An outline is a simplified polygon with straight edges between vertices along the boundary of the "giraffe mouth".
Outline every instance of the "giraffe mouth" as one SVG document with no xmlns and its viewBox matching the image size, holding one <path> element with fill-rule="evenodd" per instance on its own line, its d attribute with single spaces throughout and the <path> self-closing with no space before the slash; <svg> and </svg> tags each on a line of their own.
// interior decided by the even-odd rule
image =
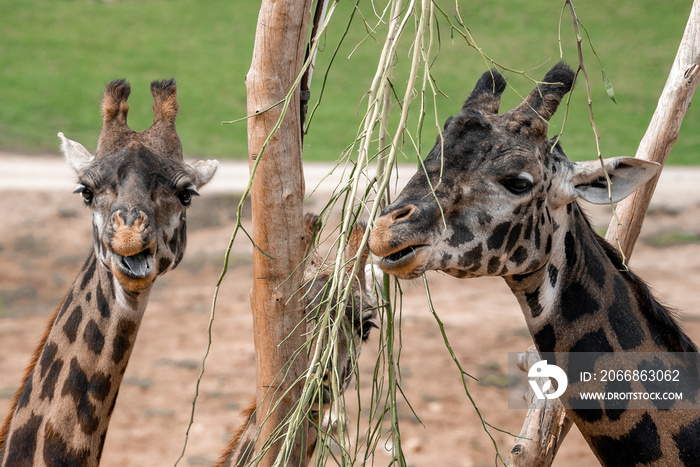
<svg viewBox="0 0 700 467">
<path fill-rule="evenodd" d="M 154 254 L 149 248 L 136 254 L 128 256 L 123 256 L 113 252 L 113 260 L 121 273 L 125 276 L 131 279 L 145 279 L 153 276 L 155 271 L 154 266 L 155 261 Z"/>
<path fill-rule="evenodd" d="M 388 273 L 406 278 L 413 275 L 412 273 L 418 265 L 415 264 L 420 254 L 426 250 L 429 245 L 423 244 L 418 244 L 416 245 L 410 245 L 401 249 L 382 258 L 379 265 L 380 265 L 381 269 Z"/>
</svg>

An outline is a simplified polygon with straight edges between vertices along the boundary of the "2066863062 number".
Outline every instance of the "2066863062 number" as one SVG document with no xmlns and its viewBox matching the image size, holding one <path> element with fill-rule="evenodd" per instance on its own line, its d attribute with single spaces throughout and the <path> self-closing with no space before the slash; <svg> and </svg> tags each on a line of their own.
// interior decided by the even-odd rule
<svg viewBox="0 0 700 467">
<path fill-rule="evenodd" d="M 627 381 L 674 382 L 678 382 L 680 374 L 679 370 L 601 370 L 600 375 L 603 382 Z"/>
</svg>

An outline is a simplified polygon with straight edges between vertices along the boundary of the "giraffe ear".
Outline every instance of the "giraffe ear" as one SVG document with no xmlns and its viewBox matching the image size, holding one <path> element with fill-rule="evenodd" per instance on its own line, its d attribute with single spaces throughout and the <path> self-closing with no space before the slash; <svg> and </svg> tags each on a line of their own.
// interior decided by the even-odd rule
<svg viewBox="0 0 700 467">
<path fill-rule="evenodd" d="M 219 163 L 217 160 L 198 160 L 190 165 L 190 168 L 195 172 L 196 178 L 195 185 L 198 190 L 200 188 L 209 182 L 213 177 L 217 170 Z"/>
<path fill-rule="evenodd" d="M 322 228 L 322 223 L 318 215 L 316 215 L 308 211 L 304 216 L 304 238 L 306 245 L 306 250 L 316 240 Z"/>
<path fill-rule="evenodd" d="M 609 193 L 612 197 L 612 201 L 616 203 L 629 195 L 660 172 L 661 166 L 657 163 L 629 157 L 615 157 L 602 160 L 606 171 L 611 181 L 610 194 L 608 188 L 608 184 L 600 161 L 596 160 L 574 163 L 574 169 L 570 182 L 577 197 L 585 200 L 594 204 L 606 204 L 610 202 Z"/>
<path fill-rule="evenodd" d="M 77 142 L 66 138 L 61 131 L 57 134 L 61 141 L 61 150 L 70 166 L 78 173 L 82 172 L 86 168 L 91 164 L 94 159 L 94 157 L 84 146 Z"/>
</svg>

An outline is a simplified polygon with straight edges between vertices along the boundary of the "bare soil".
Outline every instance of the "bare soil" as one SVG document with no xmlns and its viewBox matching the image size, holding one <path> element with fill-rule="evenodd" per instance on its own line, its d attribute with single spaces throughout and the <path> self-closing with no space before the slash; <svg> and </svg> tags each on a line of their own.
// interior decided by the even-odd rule
<svg viewBox="0 0 700 467">
<path fill-rule="evenodd" d="M 188 250 L 182 265 L 156 282 L 120 392 L 107 438 L 102 466 L 173 466 L 182 448 L 201 360 L 207 343 L 207 327 L 215 284 L 222 268 L 224 252 L 231 234 L 237 196 L 205 189 L 190 209 Z M 5 415 L 26 363 L 46 325 L 47 317 L 61 300 L 93 244 L 89 214 L 82 206 L 80 198 L 67 191 L 24 189 L 0 187 L 0 414 Z M 404 283 L 400 363 L 403 391 L 422 423 L 418 422 L 405 402 L 400 405 L 400 427 L 406 459 L 411 466 L 494 466 L 495 451 L 462 387 L 460 375 L 445 346 L 436 321 L 429 311 L 422 282 Z M 531 343 L 519 307 L 501 279 L 459 280 L 433 272 L 428 274 L 434 306 L 442 319 L 452 348 L 465 370 L 490 385 L 469 381 L 469 390 L 484 418 L 495 427 L 518 434 L 525 412 L 507 408 L 507 390 L 497 386 L 505 374 L 509 352 L 524 351 Z M 248 294 L 252 283 L 251 247 L 242 235 L 234 244 L 230 267 L 221 287 L 209 356 L 186 454 L 179 466 L 207 465 L 216 459 L 234 429 L 241 423 L 240 410 L 255 396 L 253 333 Z M 700 343 L 700 310 L 696 304 L 700 282 L 700 244 L 690 241 L 700 235 L 700 203 L 697 186 L 690 182 L 684 187 L 688 196 L 663 197 L 652 206 L 630 266 L 652 284 L 666 303 L 678 308 L 685 330 Z M 574 427 L 555 461 L 556 466 L 596 465 L 596 461 Z M 379 339 L 376 332 L 364 347 L 360 362 L 360 393 L 363 406 L 367 405 Z M 504 457 L 513 445 L 513 436 L 493 432 Z M 375 452 L 374 465 L 387 465 L 386 444 L 382 441 Z M 365 427 L 366 413 L 357 414 L 356 403 L 350 403 L 349 419 Z M 593 210 L 596 225 L 606 226 L 609 215 L 605 208 Z M 309 210 L 323 206 L 323 199 L 309 201 Z M 678 188 L 683 172 L 680 176 L 664 182 Z M 661 238 L 663 246 L 650 246 L 650 240 Z M 347 400 L 357 400 L 352 386 Z"/>
</svg>

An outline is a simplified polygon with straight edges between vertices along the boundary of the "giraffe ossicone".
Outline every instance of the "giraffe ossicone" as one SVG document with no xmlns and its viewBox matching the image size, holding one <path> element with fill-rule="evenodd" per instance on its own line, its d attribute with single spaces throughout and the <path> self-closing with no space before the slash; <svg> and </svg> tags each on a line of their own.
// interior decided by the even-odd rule
<svg viewBox="0 0 700 467">
<path fill-rule="evenodd" d="M 376 221 L 370 239 L 371 252 L 382 258 L 379 264 L 384 271 L 400 278 L 415 278 L 429 270 L 439 270 L 459 278 L 487 276 L 502 276 L 519 302 L 529 330 L 540 353 L 569 355 L 573 352 L 645 352 L 668 355 L 673 352 L 697 354 L 697 347 L 678 325 L 671 312 L 655 299 L 646 284 L 625 267 L 619 253 L 593 230 L 577 200 L 605 203 L 620 201 L 659 172 L 660 165 L 632 158 L 615 158 L 574 163 L 567 158 L 557 138 L 547 139 L 547 125 L 564 95 L 572 89 L 575 73 L 561 62 L 546 74 L 543 80 L 516 108 L 499 115 L 500 96 L 507 86 L 504 77 L 494 70 L 484 73 L 465 102 L 459 114 L 446 120 L 444 131 L 418 171 Z M 567 414 L 572 418 L 602 465 L 678 465 L 687 467 L 700 465 L 700 411 L 692 403 L 700 398 L 697 392 L 684 401 L 675 401 L 666 407 L 677 410 L 631 410 L 625 402 L 612 406 L 589 400 L 588 409 L 571 409 Z M 570 375 L 567 356 L 555 362 Z M 634 381 L 629 387 L 645 392 L 642 384 Z M 576 389 L 578 381 L 570 381 L 569 388 Z"/>
<path fill-rule="evenodd" d="M 78 178 L 77 190 L 92 213 L 93 243 L 89 256 L 69 291 L 49 321 L 48 326 L 35 351 L 0 432 L 0 466 L 98 465 L 120 385 L 155 278 L 176 266 L 182 258 L 186 244 L 186 210 L 199 189 L 213 178 L 218 161 L 200 161 L 189 165 L 184 162 L 181 143 L 175 128 L 177 108 L 176 87 L 174 80 L 155 81 L 151 85 L 155 118 L 151 127 L 139 133 L 127 126 L 129 85 L 124 79 L 106 85 L 102 103 L 103 126 L 95 154 L 59 133 L 62 151 Z"/>
</svg>

